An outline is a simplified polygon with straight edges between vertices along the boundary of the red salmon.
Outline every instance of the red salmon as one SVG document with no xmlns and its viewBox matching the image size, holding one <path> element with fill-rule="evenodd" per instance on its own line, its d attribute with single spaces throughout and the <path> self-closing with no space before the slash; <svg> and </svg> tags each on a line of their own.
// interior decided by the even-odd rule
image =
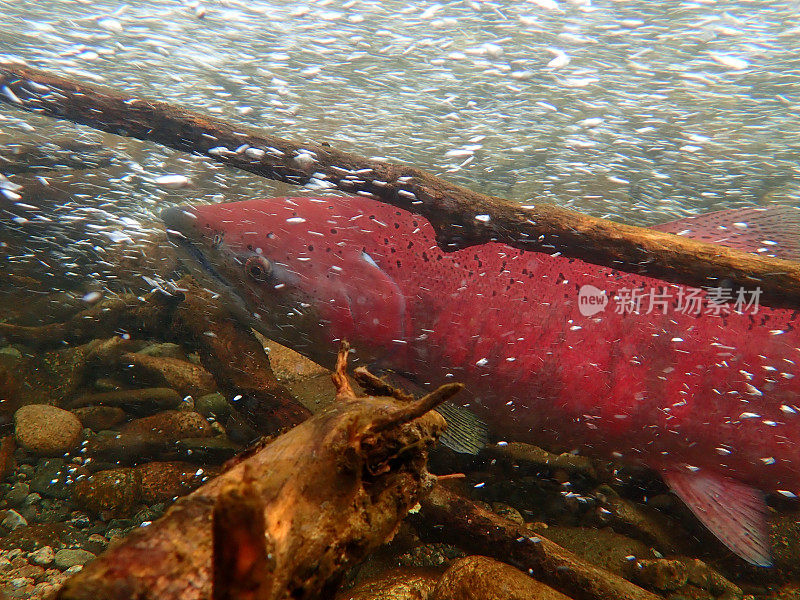
<svg viewBox="0 0 800 600">
<path fill-rule="evenodd" d="M 366 360 L 412 374 L 433 385 L 452 380 L 464 382 L 473 396 L 469 406 L 501 437 L 640 462 L 661 472 L 666 482 L 731 550 L 755 565 L 770 565 L 762 490 L 792 496 L 800 489 L 800 380 L 797 376 L 800 345 L 797 311 L 758 306 L 757 289 L 707 291 L 698 290 L 561 256 L 521 250 L 495 242 L 447 253 L 438 248 L 431 225 L 420 216 L 362 197 L 343 198 L 282 198 L 169 209 L 163 215 L 172 239 L 194 257 L 194 264 L 230 298 L 232 306 L 266 335 L 322 363 L 332 365 L 338 339 L 347 338 Z M 799 210 L 783 208 L 727 211 L 665 225 L 662 229 L 769 255 L 797 257 Z M 712 300 L 731 294 L 732 302 L 720 305 Z M 637 309 L 632 290 L 641 290 Z"/>
</svg>

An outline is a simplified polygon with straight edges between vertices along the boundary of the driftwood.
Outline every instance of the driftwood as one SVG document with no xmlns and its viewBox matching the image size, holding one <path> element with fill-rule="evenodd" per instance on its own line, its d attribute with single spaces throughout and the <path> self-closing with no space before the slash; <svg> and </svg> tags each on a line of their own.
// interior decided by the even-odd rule
<svg viewBox="0 0 800 600">
<path fill-rule="evenodd" d="M 213 568 L 212 585 L 212 600 L 267 600 L 270 596 L 272 579 L 275 569 L 273 548 L 267 548 L 266 527 L 264 516 L 264 503 L 259 497 L 249 473 L 245 470 L 243 478 L 221 493 L 217 498 L 212 517 Z"/>
<path fill-rule="evenodd" d="M 791 261 L 762 257 L 665 233 L 584 215 L 551 205 L 537 204 L 524 207 L 503 199 L 488 196 L 449 183 L 417 168 L 367 159 L 333 149 L 327 145 L 291 141 L 180 108 L 170 104 L 142 99 L 42 72 L 17 64 L 6 63 L 0 67 L 1 101 L 26 110 L 82 124 L 107 132 L 152 141 L 178 150 L 205 155 L 216 161 L 266 177 L 302 186 L 316 177 L 343 191 L 367 195 L 425 216 L 436 229 L 440 245 L 447 250 L 496 240 L 522 249 L 550 253 L 554 252 L 617 269 L 643 273 L 680 283 L 698 286 L 719 286 L 724 279 L 727 287 L 762 288 L 762 303 L 800 307 L 800 264 Z"/>
<path fill-rule="evenodd" d="M 590 564 L 523 525 L 508 520 L 484 509 L 467 499 L 449 491 L 439 484 L 421 501 L 422 509 L 411 519 L 422 537 L 429 540 L 454 544 L 469 552 L 491 556 L 529 573 L 537 579 L 577 600 L 660 600 L 657 596 L 613 574 Z"/>
<path fill-rule="evenodd" d="M 70 579 L 60 593 L 61 600 L 131 599 L 144 600 L 195 600 L 211 598 L 213 564 L 230 564 L 230 557 L 213 557 L 212 548 L 233 552 L 229 544 L 213 544 L 212 519 L 216 507 L 218 528 L 230 513 L 231 489 L 246 487 L 239 500 L 251 506 L 254 495 L 262 502 L 268 563 L 263 584 L 259 585 L 259 600 L 330 598 L 346 569 L 365 557 L 389 537 L 435 479 L 426 470 L 427 452 L 445 425 L 441 416 L 428 410 L 462 388 L 454 383 L 414 402 L 402 403 L 389 397 L 356 397 L 345 382 L 343 348 L 339 362 L 337 403 L 251 453 L 237 458 L 237 463 L 217 478 L 178 502 L 158 522 L 136 531 Z M 214 598 L 232 598 L 218 585 Z M 258 562 L 261 551 L 255 543 L 253 560 Z M 241 526 L 232 524 L 236 532 L 241 533 Z M 217 579 L 224 587 L 225 575 Z"/>
<path fill-rule="evenodd" d="M 257 437 L 257 433 L 266 434 L 297 424 L 309 416 L 310 412 L 295 400 L 287 389 L 277 381 L 263 347 L 251 330 L 232 318 L 222 304 L 187 277 L 179 282 L 184 293 L 171 296 L 155 291 L 143 300 L 133 297 L 114 298 L 101 301 L 64 322 L 30 327 L 0 322 L 0 336 L 10 341 L 36 347 L 57 347 L 65 343 L 77 344 L 101 337 L 126 332 L 135 338 L 154 337 L 188 341 L 199 353 L 202 363 L 212 373 L 222 392 L 231 397 L 238 396 L 233 415 L 240 427 L 248 425 L 245 437 Z"/>
</svg>

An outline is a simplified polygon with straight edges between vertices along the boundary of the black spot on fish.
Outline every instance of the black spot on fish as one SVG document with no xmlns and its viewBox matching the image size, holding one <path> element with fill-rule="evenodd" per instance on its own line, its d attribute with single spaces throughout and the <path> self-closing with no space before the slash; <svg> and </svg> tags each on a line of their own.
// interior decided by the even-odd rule
<svg viewBox="0 0 800 600">
<path fill-rule="evenodd" d="M 395 229 L 399 229 L 400 228 L 400 224 L 396 222 L 394 224 Z"/>
<path fill-rule="evenodd" d="M 413 246 L 413 242 L 409 241 L 408 246 L 407 244 L 407 249 L 411 249 Z"/>
<path fill-rule="evenodd" d="M 314 250 L 314 249 L 313 245 L 308 245 L 308 250 L 313 252 Z"/>
<path fill-rule="evenodd" d="M 334 228 L 333 228 L 329 231 L 333 234 L 337 234 L 338 232 L 338 230 Z"/>
</svg>

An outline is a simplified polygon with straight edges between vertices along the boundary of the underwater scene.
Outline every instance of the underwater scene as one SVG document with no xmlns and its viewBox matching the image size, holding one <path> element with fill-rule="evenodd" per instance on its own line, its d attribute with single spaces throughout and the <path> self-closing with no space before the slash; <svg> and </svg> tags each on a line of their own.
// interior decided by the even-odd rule
<svg viewBox="0 0 800 600">
<path fill-rule="evenodd" d="M 791 600 L 800 593 L 800 2 L 756 0 L 308 0 L 0 0 L 0 561 L 0 599 L 125 600 Z"/>
</svg>

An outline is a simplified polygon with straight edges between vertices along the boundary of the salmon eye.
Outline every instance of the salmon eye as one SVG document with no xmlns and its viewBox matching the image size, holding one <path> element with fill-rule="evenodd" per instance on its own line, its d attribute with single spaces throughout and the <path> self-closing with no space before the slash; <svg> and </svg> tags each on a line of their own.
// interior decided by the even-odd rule
<svg viewBox="0 0 800 600">
<path fill-rule="evenodd" d="M 252 256 L 245 262 L 245 271 L 250 278 L 258 282 L 266 282 L 270 277 L 272 273 L 272 265 L 269 260 L 268 260 L 262 256 Z"/>
</svg>

